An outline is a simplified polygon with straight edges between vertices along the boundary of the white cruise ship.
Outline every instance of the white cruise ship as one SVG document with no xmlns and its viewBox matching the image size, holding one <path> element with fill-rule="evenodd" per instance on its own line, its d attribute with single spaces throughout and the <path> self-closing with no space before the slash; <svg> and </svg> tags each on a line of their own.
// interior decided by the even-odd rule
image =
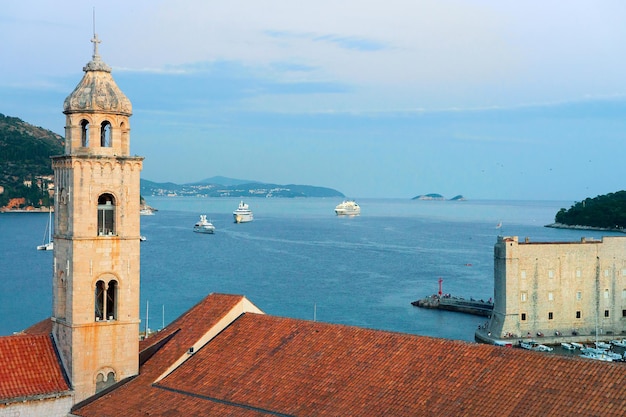
<svg viewBox="0 0 626 417">
<path fill-rule="evenodd" d="M 335 207 L 335 213 L 338 215 L 360 215 L 360 206 L 354 201 L 350 200 L 346 200 L 341 203 Z"/>
<path fill-rule="evenodd" d="M 235 223 L 240 223 L 249 222 L 253 220 L 253 214 L 248 205 L 241 201 L 237 209 L 233 213 Z"/>
</svg>

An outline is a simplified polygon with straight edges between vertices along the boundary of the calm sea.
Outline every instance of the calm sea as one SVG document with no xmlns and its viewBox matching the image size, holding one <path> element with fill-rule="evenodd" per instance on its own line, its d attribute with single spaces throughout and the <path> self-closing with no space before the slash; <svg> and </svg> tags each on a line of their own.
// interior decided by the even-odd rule
<svg viewBox="0 0 626 417">
<path fill-rule="evenodd" d="M 486 300 L 493 296 L 493 248 L 498 234 L 515 235 L 537 241 L 559 241 L 578 240 L 582 237 L 600 237 L 608 233 L 545 228 L 560 208 L 569 208 L 573 202 L 551 201 L 421 201 L 382 199 L 361 199 L 362 215 L 355 217 L 334 216 L 335 199 L 248 199 L 256 220 L 250 223 L 233 224 L 232 215 L 240 200 L 223 198 L 148 198 L 148 203 L 159 209 L 155 216 L 141 216 L 141 229 L 147 240 L 141 244 L 141 313 L 143 330 L 147 317 L 150 329 L 162 328 L 211 292 L 245 295 L 262 310 L 269 314 L 454 339 L 473 340 L 474 331 L 484 318 L 458 313 L 417 309 L 410 302 L 438 291 L 438 278 L 443 278 L 443 291 L 453 295 Z M 0 221 L 0 335 L 12 334 L 51 315 L 52 253 L 35 250 L 43 240 L 48 214 L 1 213 Z M 206 214 L 217 228 L 215 235 L 195 234 L 191 228 L 201 214 Z"/>
</svg>

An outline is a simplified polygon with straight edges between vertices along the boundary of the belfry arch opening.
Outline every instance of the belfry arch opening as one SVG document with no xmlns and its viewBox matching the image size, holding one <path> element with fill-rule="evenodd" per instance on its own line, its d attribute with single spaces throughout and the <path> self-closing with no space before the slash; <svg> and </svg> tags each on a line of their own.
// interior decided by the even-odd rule
<svg viewBox="0 0 626 417">
<path fill-rule="evenodd" d="M 107 282 L 103 280 L 99 280 L 96 282 L 94 296 L 94 312 L 96 321 L 113 320 L 117 320 L 117 312 L 118 284 L 116 280 L 112 279 Z"/>
<path fill-rule="evenodd" d="M 89 121 L 88 121 L 84 119 L 80 121 L 81 133 L 81 146 L 84 147 L 88 147 L 89 145 Z"/>
<path fill-rule="evenodd" d="M 112 145 L 112 139 L 111 124 L 110 122 L 106 120 L 102 122 L 100 132 L 100 146 L 103 147 L 111 147 Z"/>
<path fill-rule="evenodd" d="M 98 201 L 97 213 L 98 219 L 97 218 L 98 236 L 110 236 L 115 235 L 115 199 L 113 195 L 106 193 L 99 196 Z"/>
</svg>

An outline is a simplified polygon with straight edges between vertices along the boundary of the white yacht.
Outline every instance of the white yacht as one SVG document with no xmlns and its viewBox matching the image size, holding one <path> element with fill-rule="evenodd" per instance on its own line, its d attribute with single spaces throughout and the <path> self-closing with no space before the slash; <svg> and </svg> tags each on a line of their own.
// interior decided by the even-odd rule
<svg viewBox="0 0 626 417">
<path fill-rule="evenodd" d="M 360 215 L 360 207 L 355 201 L 351 200 L 345 200 L 334 208 L 337 215 Z"/>
<path fill-rule="evenodd" d="M 195 223 L 193 231 L 198 233 L 213 234 L 215 230 L 215 228 L 213 224 L 206 219 L 206 215 L 200 215 L 200 219 L 199 221 Z"/>
<path fill-rule="evenodd" d="M 233 213 L 235 223 L 240 223 L 249 222 L 253 220 L 253 214 L 248 205 L 242 201 L 241 201 L 237 209 Z"/>
</svg>

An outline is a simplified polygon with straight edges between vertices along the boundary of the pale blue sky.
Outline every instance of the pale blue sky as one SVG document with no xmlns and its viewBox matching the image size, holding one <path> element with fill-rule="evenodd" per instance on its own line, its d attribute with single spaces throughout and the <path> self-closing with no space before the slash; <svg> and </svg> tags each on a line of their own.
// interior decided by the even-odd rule
<svg viewBox="0 0 626 417">
<path fill-rule="evenodd" d="M 146 157 L 142 177 L 154 181 L 191 182 L 217 175 L 283 184 L 294 183 L 332 187 L 353 198 L 370 197 L 409 198 L 419 194 L 438 193 L 450 198 L 460 193 L 470 199 L 538 199 L 577 200 L 624 189 L 624 156 L 626 148 L 626 1 L 581 1 L 329 0 L 302 1 L 114 0 L 49 2 L 26 0 L 4 4 L 0 10 L 0 112 L 63 134 L 62 102 L 82 78 L 82 67 L 92 58 L 92 13 L 95 6 L 101 58 L 113 68 L 114 79 L 133 103 L 131 152 Z"/>
</svg>

